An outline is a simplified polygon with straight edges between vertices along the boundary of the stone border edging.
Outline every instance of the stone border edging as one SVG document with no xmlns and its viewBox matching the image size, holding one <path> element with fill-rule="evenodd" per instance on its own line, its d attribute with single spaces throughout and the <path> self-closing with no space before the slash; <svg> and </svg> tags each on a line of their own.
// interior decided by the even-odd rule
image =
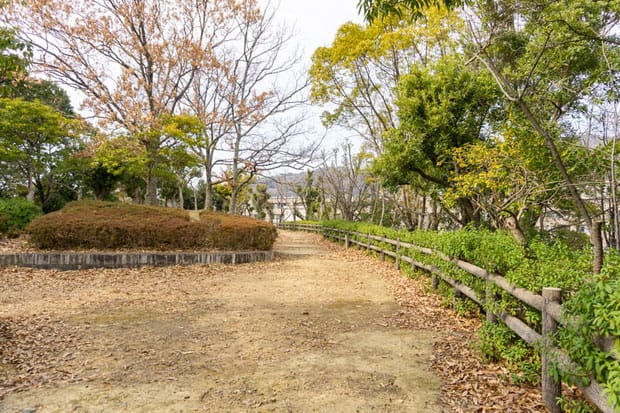
<svg viewBox="0 0 620 413">
<path fill-rule="evenodd" d="M 73 270 L 97 268 L 135 268 L 145 266 L 164 266 L 206 264 L 238 264 L 273 260 L 274 255 L 273 251 L 252 251 L 248 252 L 223 252 L 201 253 L 28 253 L 0 254 L 0 267 L 16 266 L 43 269 Z"/>
</svg>

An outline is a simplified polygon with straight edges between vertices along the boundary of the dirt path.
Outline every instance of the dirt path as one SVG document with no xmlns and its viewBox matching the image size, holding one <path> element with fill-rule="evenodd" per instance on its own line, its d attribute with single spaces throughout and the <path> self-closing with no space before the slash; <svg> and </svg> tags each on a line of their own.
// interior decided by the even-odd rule
<svg viewBox="0 0 620 413">
<path fill-rule="evenodd" d="M 97 270 L 66 272 L 12 269 L 1 276 L 0 319 L 11 320 L 3 332 L 9 346 L 28 335 L 27 343 L 12 351 L 11 360 L 23 360 L 13 368 L 3 364 L 0 373 L 7 395 L 0 403 L 1 412 L 21 412 L 30 407 L 38 412 L 439 412 L 439 381 L 429 367 L 435 333 L 394 327 L 400 309 L 380 274 L 380 266 L 347 260 L 329 250 L 316 236 L 282 231 L 276 250 L 280 258 L 274 262 L 238 266 L 155 268 L 136 270 Z"/>
</svg>

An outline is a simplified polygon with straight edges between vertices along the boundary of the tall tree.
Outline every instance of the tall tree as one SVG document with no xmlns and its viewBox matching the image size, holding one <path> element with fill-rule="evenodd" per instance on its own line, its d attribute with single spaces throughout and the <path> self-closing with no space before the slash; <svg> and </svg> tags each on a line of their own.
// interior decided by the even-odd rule
<svg viewBox="0 0 620 413">
<path fill-rule="evenodd" d="M 443 55 L 453 53 L 457 46 L 455 35 L 463 25 L 460 17 L 444 8 L 438 8 L 411 24 L 409 14 L 385 16 L 366 25 L 347 23 L 340 28 L 331 46 L 317 49 L 313 56 L 313 63 L 310 72 L 312 82 L 311 99 L 317 103 L 324 104 L 327 110 L 323 113 L 323 123 L 328 126 L 337 125 L 350 130 L 363 141 L 365 150 L 380 156 L 384 151 L 389 130 L 399 127 L 395 91 L 400 80 L 412 66 L 426 67 Z M 368 217 L 383 224 L 390 197 L 379 180 L 374 181 L 372 214 Z M 400 196 L 393 199 L 406 203 L 396 205 L 398 209 L 408 208 L 408 196 Z M 424 198 L 427 193 L 405 187 L 401 185 L 402 193 L 419 193 Z"/>
<path fill-rule="evenodd" d="M 479 24 L 470 24 L 472 55 L 485 65 L 506 97 L 521 114 L 524 121 L 545 143 L 551 154 L 555 166 L 561 175 L 574 204 L 589 232 L 595 255 L 593 266 L 595 272 L 600 271 L 603 259 L 601 228 L 600 222 L 583 197 L 586 188 L 577 184 L 575 177 L 566 166 L 566 161 L 559 148 L 558 141 L 571 135 L 569 118 L 580 112 L 584 101 L 596 85 L 608 82 L 603 50 L 606 42 L 600 39 L 612 39 L 620 17 L 620 5 L 612 3 L 603 3 L 586 0 L 575 0 L 568 2 L 537 2 L 533 5 L 519 2 L 500 2 L 496 4 L 484 4 L 479 7 L 481 18 Z M 620 50 L 616 47 L 612 52 L 617 62 Z M 613 82 L 606 84 L 613 90 Z"/>
<path fill-rule="evenodd" d="M 200 158 L 206 179 L 205 208 L 211 208 L 214 185 L 224 182 L 223 176 L 218 176 L 218 168 L 227 170 L 231 190 L 230 211 L 236 212 L 238 196 L 251 181 L 256 174 L 283 166 L 303 165 L 312 151 L 312 145 L 300 145 L 294 149 L 293 141 L 305 132 L 301 126 L 303 118 L 292 114 L 292 109 L 298 108 L 305 103 L 303 92 L 307 84 L 305 77 L 291 73 L 300 57 L 290 50 L 292 37 L 290 29 L 277 26 L 275 10 L 268 6 L 263 10 L 255 0 L 244 0 L 239 2 L 239 7 L 243 9 L 232 21 L 226 34 L 225 46 L 213 52 L 217 63 L 201 68 L 197 73 L 184 103 L 203 122 L 203 128 L 190 145 L 191 150 Z M 282 77 L 290 77 L 289 87 L 283 87 Z"/>
<path fill-rule="evenodd" d="M 353 146 L 350 142 L 345 142 L 340 147 L 335 149 L 330 153 L 323 153 L 323 162 L 318 179 L 318 183 L 324 215 L 329 219 L 341 218 L 350 221 L 359 220 L 364 210 L 368 207 L 369 201 L 368 196 L 371 186 L 368 177 L 369 162 L 372 157 L 370 153 L 363 151 L 356 153 Z"/>
<path fill-rule="evenodd" d="M 220 59 L 223 63 L 225 86 L 218 91 L 225 100 L 231 128 L 230 132 L 224 140 L 223 150 L 228 154 L 226 163 L 231 174 L 231 195 L 229 212 L 236 213 L 239 195 L 258 173 L 276 169 L 284 166 L 300 168 L 305 166 L 315 150 L 314 143 L 299 143 L 298 138 L 305 138 L 304 116 L 292 112 L 306 103 L 304 92 L 308 83 L 305 76 L 292 73 L 300 57 L 290 51 L 292 36 L 291 29 L 276 27 L 275 10 L 261 11 L 255 1 L 245 0 L 243 4 L 244 13 L 257 17 L 253 19 L 235 18 L 236 42 L 231 44 L 224 57 Z M 289 86 L 285 88 L 280 85 L 282 76 L 290 76 Z"/>
<path fill-rule="evenodd" d="M 210 210 L 214 208 L 214 186 L 223 182 L 216 180 L 217 167 L 226 161 L 216 155 L 223 144 L 224 139 L 232 132 L 232 123 L 230 122 L 231 108 L 227 101 L 224 91 L 227 86 L 224 66 L 219 64 L 208 67 L 201 67 L 197 73 L 190 89 L 184 100 L 184 104 L 199 119 L 201 126 L 194 135 L 188 136 L 187 144 L 190 151 L 198 157 L 204 176 L 204 209 Z M 230 33 L 231 39 L 234 34 Z"/>
<path fill-rule="evenodd" d="M 295 185 L 294 190 L 295 193 L 301 200 L 305 213 L 302 219 L 307 220 L 316 219 L 320 200 L 320 193 L 314 182 L 314 171 L 310 170 L 307 170 L 303 183 Z"/>
<path fill-rule="evenodd" d="M 143 147 L 146 157 L 146 198 L 149 203 L 157 203 L 157 174 L 159 153 L 162 148 L 162 137 L 159 133 L 162 116 L 175 113 L 182 98 L 190 86 L 199 67 L 210 64 L 213 50 L 220 43 L 220 33 L 233 16 L 243 15 L 245 11 L 237 2 L 225 0 L 172 1 L 156 0 L 71 0 L 35 0 L 27 2 L 14 2 L 6 17 L 20 27 L 20 38 L 31 43 L 35 51 L 34 63 L 36 67 L 61 82 L 84 93 L 86 97 L 84 104 L 104 126 L 130 135 Z"/>
<path fill-rule="evenodd" d="M 251 197 L 251 204 L 253 208 L 257 218 L 263 220 L 267 217 L 271 222 L 273 219 L 273 207 L 271 203 L 269 203 L 270 196 L 267 185 L 263 184 L 257 184 L 253 189 Z"/>
<path fill-rule="evenodd" d="M 383 149 L 383 139 L 386 131 L 397 126 L 394 90 L 400 78 L 414 64 L 424 66 L 441 55 L 453 51 L 456 45 L 451 38 L 451 33 L 460 26 L 460 18 L 444 9 L 440 9 L 412 26 L 408 20 L 394 15 L 379 19 L 368 25 L 348 23 L 340 27 L 331 46 L 318 48 L 313 55 L 310 73 L 312 82 L 311 98 L 314 102 L 328 105 L 322 119 L 327 126 L 338 125 L 354 131 L 368 145 L 368 149 L 379 155 Z"/>
<path fill-rule="evenodd" d="M 375 167 L 388 186 L 415 184 L 419 179 L 441 190 L 445 190 L 451 186 L 450 178 L 460 173 L 458 163 L 454 162 L 452 151 L 467 144 L 487 139 L 490 122 L 497 107 L 499 92 L 490 78 L 467 67 L 455 57 L 448 56 L 429 69 L 413 67 L 410 74 L 404 76 L 397 90 L 400 125 L 391 131 L 387 139 L 385 152 L 378 160 Z M 466 196 L 457 201 L 461 209 L 461 224 L 470 222 L 479 223 L 479 211 Z"/>
</svg>

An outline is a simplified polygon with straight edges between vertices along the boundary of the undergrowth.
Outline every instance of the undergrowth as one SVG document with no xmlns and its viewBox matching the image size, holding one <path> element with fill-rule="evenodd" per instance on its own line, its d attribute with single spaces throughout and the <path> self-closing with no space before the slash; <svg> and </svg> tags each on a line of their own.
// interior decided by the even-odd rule
<svg viewBox="0 0 620 413">
<path fill-rule="evenodd" d="M 22 231 L 33 219 L 42 214 L 41 208 L 32 202 L 22 198 L 13 198 L 11 199 L 0 199 L 0 233 L 10 238 L 17 237 Z"/>
</svg>

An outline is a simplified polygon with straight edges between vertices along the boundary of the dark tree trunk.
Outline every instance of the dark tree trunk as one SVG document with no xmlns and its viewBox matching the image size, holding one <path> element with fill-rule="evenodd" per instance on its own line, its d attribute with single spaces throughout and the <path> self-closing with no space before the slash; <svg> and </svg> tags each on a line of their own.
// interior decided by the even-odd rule
<svg viewBox="0 0 620 413">
<path fill-rule="evenodd" d="M 148 205 L 158 205 L 157 189 L 158 183 L 157 177 L 153 175 L 152 168 L 149 168 L 146 185 L 145 203 Z"/>
<path fill-rule="evenodd" d="M 467 198 L 459 198 L 459 204 L 461 208 L 462 216 L 462 224 L 466 225 L 470 223 L 474 225 L 474 227 L 478 228 L 481 222 L 480 217 L 480 213 L 474 206 L 471 200 Z"/>
</svg>

